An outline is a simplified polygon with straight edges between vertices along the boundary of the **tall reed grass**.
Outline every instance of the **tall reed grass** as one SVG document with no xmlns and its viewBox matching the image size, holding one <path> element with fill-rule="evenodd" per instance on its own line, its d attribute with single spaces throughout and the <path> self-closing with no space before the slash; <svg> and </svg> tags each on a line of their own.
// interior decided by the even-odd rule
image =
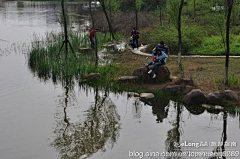
<svg viewBox="0 0 240 159">
<path fill-rule="evenodd" d="M 69 40 L 73 47 L 74 52 L 72 52 L 69 47 L 69 52 L 67 56 L 65 54 L 64 46 L 62 51 L 60 52 L 61 47 L 64 39 L 62 34 L 55 34 L 51 33 L 46 35 L 46 40 L 35 38 L 33 43 L 33 47 L 28 54 L 28 65 L 33 74 L 38 77 L 42 80 L 46 81 L 51 79 L 55 84 L 60 83 L 67 81 L 73 84 L 74 82 L 81 81 L 87 74 L 92 73 L 100 73 L 102 78 L 97 82 L 93 84 L 105 87 L 108 86 L 108 87 L 112 85 L 111 83 L 118 75 L 120 69 L 118 65 L 106 62 L 106 64 L 95 68 L 94 61 L 95 63 L 95 57 L 93 51 L 91 50 L 87 52 L 80 52 L 79 48 L 83 47 L 87 47 L 90 45 L 88 35 L 70 32 L 69 35 Z M 108 35 L 105 37 L 99 34 L 98 39 L 98 46 L 102 45 L 106 42 L 110 40 L 110 38 Z M 41 41 L 41 43 L 38 42 Z"/>
</svg>

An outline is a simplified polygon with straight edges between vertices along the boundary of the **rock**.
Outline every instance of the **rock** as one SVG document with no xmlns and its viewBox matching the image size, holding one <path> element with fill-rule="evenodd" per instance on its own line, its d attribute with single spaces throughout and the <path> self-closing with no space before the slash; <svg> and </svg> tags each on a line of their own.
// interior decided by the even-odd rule
<svg viewBox="0 0 240 159">
<path fill-rule="evenodd" d="M 156 76 L 156 81 L 162 82 L 166 81 L 170 79 L 170 72 L 166 66 L 159 66 L 158 69 L 157 78 Z"/>
<path fill-rule="evenodd" d="M 203 104 L 202 107 L 206 108 L 207 112 L 213 114 L 218 114 L 222 111 L 225 109 L 221 106 L 216 105 L 216 106 L 209 105 L 205 104 Z"/>
<path fill-rule="evenodd" d="M 205 113 L 203 112 L 207 109 L 203 107 L 199 104 L 197 105 L 185 105 L 185 108 L 192 114 L 197 115 L 201 115 L 199 114 Z"/>
<path fill-rule="evenodd" d="M 139 81 L 139 77 L 137 76 L 124 76 L 119 78 L 119 82 L 124 83 L 135 83 Z"/>
<path fill-rule="evenodd" d="M 193 80 L 188 78 L 180 78 L 182 79 L 178 79 L 174 84 L 179 85 L 188 85 L 193 86 Z"/>
<path fill-rule="evenodd" d="M 194 89 L 194 87 L 193 86 L 185 85 L 169 85 L 165 87 L 165 90 L 172 93 L 173 94 L 186 94 L 190 92 L 190 91 Z"/>
<path fill-rule="evenodd" d="M 141 93 L 140 96 L 140 98 L 150 99 L 154 98 L 154 94 L 150 93 Z"/>
<path fill-rule="evenodd" d="M 165 66 L 159 66 L 158 69 L 157 77 L 154 79 L 151 77 L 153 76 L 148 74 L 149 68 L 145 66 L 135 70 L 132 75 L 134 76 L 138 76 L 140 81 L 142 82 L 149 83 L 164 82 L 170 79 L 170 73 L 167 67 Z"/>
<path fill-rule="evenodd" d="M 138 76 L 140 81 L 145 82 L 149 81 L 151 77 L 149 75 L 147 72 L 149 71 L 148 67 L 144 66 L 146 67 L 142 67 L 140 68 L 135 70 L 132 75 L 134 76 Z"/>
<path fill-rule="evenodd" d="M 207 103 L 213 105 L 225 105 L 227 103 L 234 103 L 239 102 L 239 100 L 238 95 L 233 91 L 229 90 L 226 90 L 222 91 L 218 91 L 212 92 L 207 95 Z"/>
<path fill-rule="evenodd" d="M 136 93 L 134 93 L 134 97 L 140 97 L 140 94 Z"/>
<path fill-rule="evenodd" d="M 199 89 L 194 89 L 192 90 L 184 97 L 183 102 L 188 105 L 196 105 L 203 104 L 206 100 L 206 98 L 202 91 Z"/>
<path fill-rule="evenodd" d="M 165 87 L 165 91 L 171 92 L 173 94 L 179 94 L 183 91 L 180 90 L 182 90 L 182 86 L 180 85 L 169 85 Z"/>
<path fill-rule="evenodd" d="M 91 51 L 93 49 L 89 48 L 79 48 L 79 51 L 82 53 L 87 53 Z"/>
<path fill-rule="evenodd" d="M 101 75 L 98 73 L 91 73 L 84 78 L 89 82 L 93 82 L 98 80 L 101 79 Z"/>
<path fill-rule="evenodd" d="M 190 92 L 191 90 L 195 89 L 195 87 L 187 85 L 183 86 L 184 90 L 183 88 L 182 94 L 186 94 Z"/>
<path fill-rule="evenodd" d="M 202 106 L 208 109 L 222 110 L 224 110 L 224 107 L 217 105 L 213 106 L 211 105 L 203 104 Z"/>
</svg>

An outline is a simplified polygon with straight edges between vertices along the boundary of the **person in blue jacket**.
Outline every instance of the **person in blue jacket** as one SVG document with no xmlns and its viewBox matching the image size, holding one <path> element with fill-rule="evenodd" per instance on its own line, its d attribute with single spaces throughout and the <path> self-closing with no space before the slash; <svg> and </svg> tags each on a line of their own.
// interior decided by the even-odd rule
<svg viewBox="0 0 240 159">
<path fill-rule="evenodd" d="M 162 41 L 160 41 L 160 42 L 152 51 L 152 57 L 153 57 L 155 52 L 156 52 L 157 49 L 162 51 L 166 53 L 168 55 L 168 59 L 166 60 L 169 60 L 170 56 L 169 58 L 170 52 L 170 50 L 168 46 Z"/>
<path fill-rule="evenodd" d="M 156 58 L 157 58 L 156 62 L 153 61 L 148 63 L 147 66 L 147 67 L 151 65 L 155 65 L 152 67 L 153 68 L 149 70 L 148 74 L 152 74 L 150 73 L 154 72 L 154 74 L 152 78 L 156 78 L 157 74 L 157 72 L 158 66 L 165 65 L 167 61 L 168 55 L 164 52 L 158 49 L 156 50 L 157 54 Z"/>
</svg>

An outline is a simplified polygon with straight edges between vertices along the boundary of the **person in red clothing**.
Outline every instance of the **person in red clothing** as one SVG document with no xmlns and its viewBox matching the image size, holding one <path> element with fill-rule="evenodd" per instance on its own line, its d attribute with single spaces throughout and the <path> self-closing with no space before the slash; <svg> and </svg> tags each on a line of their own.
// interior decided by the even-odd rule
<svg viewBox="0 0 240 159">
<path fill-rule="evenodd" d="M 95 46 L 95 41 L 94 43 L 95 33 L 99 30 L 97 29 L 93 30 L 91 30 L 89 36 L 91 44 L 91 48 L 93 48 L 94 50 Z"/>
</svg>

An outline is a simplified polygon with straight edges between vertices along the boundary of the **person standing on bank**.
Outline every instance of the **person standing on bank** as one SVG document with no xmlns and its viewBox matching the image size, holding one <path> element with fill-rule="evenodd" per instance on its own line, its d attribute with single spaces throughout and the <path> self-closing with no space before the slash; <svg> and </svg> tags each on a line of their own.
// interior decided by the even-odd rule
<svg viewBox="0 0 240 159">
<path fill-rule="evenodd" d="M 155 52 L 156 52 L 157 49 L 161 51 L 162 51 L 168 55 L 168 61 L 170 57 L 169 58 L 170 54 L 170 50 L 168 46 L 162 41 L 160 41 L 160 42 L 152 51 L 152 57 L 153 57 Z"/>
<path fill-rule="evenodd" d="M 89 36 L 91 44 L 91 48 L 94 49 L 95 47 L 95 42 L 94 37 L 95 39 L 95 33 L 99 30 L 97 29 L 93 30 L 91 30 Z"/>
<path fill-rule="evenodd" d="M 139 46 L 138 43 L 139 34 L 140 34 L 136 29 L 134 26 L 133 29 L 131 33 L 131 36 L 134 44 L 135 42 L 136 45 L 137 50 Z"/>
<path fill-rule="evenodd" d="M 150 73 L 154 72 L 154 74 L 152 78 L 156 78 L 158 69 L 158 66 L 165 65 L 167 61 L 168 56 L 165 52 L 161 51 L 158 49 L 156 50 L 157 54 L 157 57 L 155 58 L 157 58 L 156 62 L 151 62 L 147 64 L 147 67 L 151 65 L 155 65 L 152 67 L 153 68 L 149 70 L 148 74 L 152 74 Z"/>
</svg>

